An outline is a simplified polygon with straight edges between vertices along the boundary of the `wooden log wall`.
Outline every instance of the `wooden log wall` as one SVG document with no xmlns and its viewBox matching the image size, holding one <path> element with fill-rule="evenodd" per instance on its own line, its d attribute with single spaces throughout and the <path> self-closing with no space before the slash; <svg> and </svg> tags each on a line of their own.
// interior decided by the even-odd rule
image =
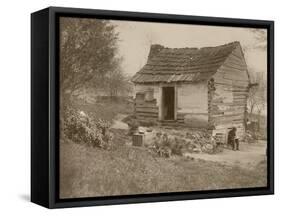
<svg viewBox="0 0 281 216">
<path fill-rule="evenodd" d="M 185 114 L 183 113 L 179 113 L 178 111 L 177 116 L 177 122 L 183 124 L 184 124 L 184 118 Z"/>
<path fill-rule="evenodd" d="M 157 121 L 158 119 L 159 108 L 158 108 L 156 99 L 151 99 L 153 100 L 147 101 L 146 102 L 144 93 L 138 93 L 136 94 L 135 109 L 135 114 L 137 119 L 143 121 Z"/>
<path fill-rule="evenodd" d="M 247 100 L 249 92 L 249 76 L 247 70 L 247 68 L 242 51 L 238 46 L 228 58 L 211 80 L 209 81 L 208 86 L 209 125 L 210 128 L 214 129 L 214 132 L 223 133 L 227 134 L 230 127 L 237 127 L 237 134 L 240 138 L 244 135 L 245 129 L 245 121 L 247 109 Z"/>
</svg>

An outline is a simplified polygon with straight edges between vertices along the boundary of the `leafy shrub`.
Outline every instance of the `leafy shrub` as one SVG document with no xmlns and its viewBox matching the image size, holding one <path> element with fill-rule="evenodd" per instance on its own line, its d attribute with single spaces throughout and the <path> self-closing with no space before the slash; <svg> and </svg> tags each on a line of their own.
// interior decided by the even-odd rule
<svg viewBox="0 0 281 216">
<path fill-rule="evenodd" d="M 84 143 L 94 147 L 104 148 L 105 149 L 110 148 L 111 145 L 112 135 L 108 130 L 110 126 L 109 122 L 101 119 L 95 119 L 91 118 L 83 112 L 79 112 L 72 108 L 68 108 L 65 113 L 63 120 L 63 126 L 62 128 L 65 136 L 69 139 L 75 142 L 80 143 Z"/>
<path fill-rule="evenodd" d="M 181 139 L 176 137 L 174 138 L 174 142 L 172 146 L 172 150 L 171 148 L 173 154 L 180 155 L 182 155 L 183 149 L 187 144 L 186 140 L 185 139 Z"/>
<path fill-rule="evenodd" d="M 209 154 L 213 154 L 218 153 L 223 151 L 223 150 L 222 146 L 216 144 L 215 142 L 209 134 L 202 132 L 198 133 L 192 132 L 194 133 L 189 133 L 185 136 L 179 136 L 179 134 L 168 135 L 167 133 L 159 132 L 158 132 L 154 138 L 152 144 L 152 149 L 160 155 L 160 156 L 169 157 L 172 155 L 178 155 L 182 156 L 185 152 L 196 153 L 204 152 Z"/>
<path fill-rule="evenodd" d="M 164 157 L 169 157 L 173 154 L 178 155 L 182 155 L 182 150 L 186 144 L 186 142 L 184 139 L 176 138 L 178 137 L 169 136 L 166 133 L 158 132 L 155 137 L 153 142 L 152 147 L 158 154 L 159 156 Z"/>
</svg>

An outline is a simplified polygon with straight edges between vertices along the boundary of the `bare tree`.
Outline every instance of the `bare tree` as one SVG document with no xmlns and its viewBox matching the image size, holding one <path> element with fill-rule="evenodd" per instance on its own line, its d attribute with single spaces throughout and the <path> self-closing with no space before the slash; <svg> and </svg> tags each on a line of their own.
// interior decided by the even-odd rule
<svg viewBox="0 0 281 216">
<path fill-rule="evenodd" d="M 260 120 L 263 114 L 266 109 L 266 105 L 267 97 L 266 92 L 267 94 L 267 87 L 265 73 L 259 72 L 255 72 L 257 73 L 252 73 L 251 79 L 252 85 L 250 89 L 248 99 L 249 113 L 251 117 L 255 116 L 258 118 L 256 119 L 258 122 L 258 127 L 260 124 Z"/>
<path fill-rule="evenodd" d="M 249 29 L 249 30 L 253 35 L 254 39 L 253 44 L 249 45 L 244 47 L 244 51 L 250 50 L 253 49 L 257 49 L 266 51 L 267 49 L 267 30 L 263 29 Z"/>
</svg>

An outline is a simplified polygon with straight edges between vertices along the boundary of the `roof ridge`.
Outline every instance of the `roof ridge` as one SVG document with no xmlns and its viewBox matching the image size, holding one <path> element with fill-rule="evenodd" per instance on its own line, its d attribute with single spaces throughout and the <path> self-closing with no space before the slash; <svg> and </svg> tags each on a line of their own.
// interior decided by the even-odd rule
<svg viewBox="0 0 281 216">
<path fill-rule="evenodd" d="M 188 49 L 199 50 L 209 48 L 216 48 L 228 46 L 233 45 L 240 45 L 240 42 L 238 41 L 234 41 L 220 45 L 214 46 L 198 47 L 166 47 L 159 44 L 152 44 L 151 47 L 154 46 L 160 46 L 162 48 L 160 52 L 159 53 L 166 49 L 166 50 L 168 49 L 181 50 Z"/>
<path fill-rule="evenodd" d="M 228 43 L 212 47 L 192 48 L 170 48 L 159 45 L 151 45 L 155 50 L 150 50 L 150 54 L 148 58 L 147 62 L 135 75 L 132 79 L 133 82 L 161 82 L 169 80 L 173 80 L 174 82 L 183 81 L 189 81 L 193 82 L 201 80 L 206 80 L 211 76 L 223 65 L 225 61 L 238 46 L 241 48 L 240 41 L 235 41 Z M 173 76 L 169 78 L 168 76 Z"/>
</svg>

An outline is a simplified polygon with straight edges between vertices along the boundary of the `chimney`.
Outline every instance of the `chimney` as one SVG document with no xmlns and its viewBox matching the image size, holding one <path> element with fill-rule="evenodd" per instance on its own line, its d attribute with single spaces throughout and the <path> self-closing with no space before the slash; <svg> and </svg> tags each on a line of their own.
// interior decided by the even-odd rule
<svg viewBox="0 0 281 216">
<path fill-rule="evenodd" d="M 162 50 L 166 47 L 163 46 L 158 44 L 153 44 L 152 46 L 151 44 L 150 51 L 148 56 L 148 60 L 149 59 L 156 55 Z"/>
</svg>

